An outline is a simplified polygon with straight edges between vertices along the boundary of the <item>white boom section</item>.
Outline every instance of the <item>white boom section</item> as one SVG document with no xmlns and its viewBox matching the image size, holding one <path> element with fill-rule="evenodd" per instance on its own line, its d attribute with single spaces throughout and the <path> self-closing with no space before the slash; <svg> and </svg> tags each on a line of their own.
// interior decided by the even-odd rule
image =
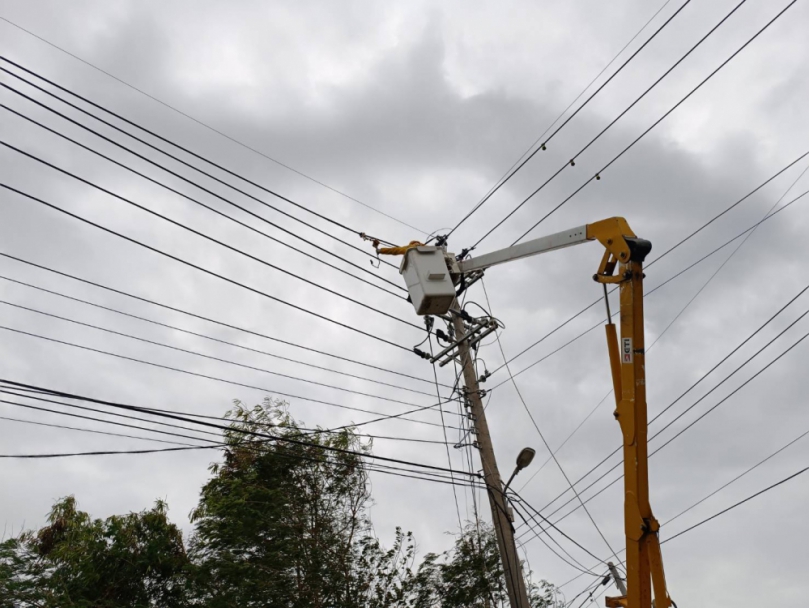
<svg viewBox="0 0 809 608">
<path fill-rule="evenodd" d="M 458 264 L 460 271 L 464 273 L 486 269 L 492 266 L 535 255 L 587 242 L 587 224 L 575 228 L 529 241 L 463 261 Z"/>
</svg>

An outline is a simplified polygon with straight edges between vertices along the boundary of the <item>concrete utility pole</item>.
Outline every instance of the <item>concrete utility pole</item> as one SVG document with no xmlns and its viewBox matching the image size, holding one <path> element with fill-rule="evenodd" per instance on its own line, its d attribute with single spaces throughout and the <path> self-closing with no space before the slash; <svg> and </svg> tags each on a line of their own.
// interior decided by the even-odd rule
<svg viewBox="0 0 809 608">
<path fill-rule="evenodd" d="M 627 596 L 627 591 L 626 586 L 619 572 L 613 562 L 608 562 L 608 567 L 615 583 L 618 589 L 622 596 Z"/>
<path fill-rule="evenodd" d="M 470 405 L 473 423 L 476 430 L 485 482 L 492 512 L 492 518 L 498 542 L 511 608 L 529 608 L 529 602 L 517 552 L 512 524 L 509 517 L 501 479 L 494 453 L 473 360 L 471 356 L 469 343 L 462 338 L 467 334 L 462 318 L 457 313 L 460 309 L 456 299 L 452 307 L 453 323 L 456 335 L 455 339 L 461 341 L 458 346 L 466 390 L 466 397 Z"/>
</svg>

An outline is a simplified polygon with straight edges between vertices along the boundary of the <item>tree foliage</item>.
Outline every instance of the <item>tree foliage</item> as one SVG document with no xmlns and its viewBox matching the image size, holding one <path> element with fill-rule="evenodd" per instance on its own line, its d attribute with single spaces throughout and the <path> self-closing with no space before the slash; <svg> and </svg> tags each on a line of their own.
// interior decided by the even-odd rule
<svg viewBox="0 0 809 608">
<path fill-rule="evenodd" d="M 37 532 L 25 532 L 20 537 L 4 542 L 0 548 L 0 606 L 34 606 L 46 608 L 115 608 L 125 606 L 136 608 L 152 607 L 179 608 L 187 605 L 186 583 L 189 564 L 180 530 L 167 519 L 165 503 L 159 500 L 151 510 L 103 519 L 92 519 L 88 514 L 77 509 L 75 497 L 68 497 L 54 504 L 48 518 L 48 524 Z"/>
<path fill-rule="evenodd" d="M 223 463 L 211 466 L 212 477 L 203 488 L 199 505 L 191 515 L 196 528 L 191 543 L 191 551 L 200 573 L 198 584 L 209 607 L 244 606 L 312 607 L 355 606 L 365 584 L 355 566 L 370 533 L 367 511 L 369 496 L 362 459 L 353 453 L 328 449 L 365 453 L 370 449 L 348 430 L 335 434 L 317 433 L 303 436 L 282 404 L 268 402 L 249 411 L 238 405 L 233 412 L 234 428 L 227 432 Z M 267 441 L 261 437 L 238 432 L 244 430 L 266 434 L 270 427 L 276 436 L 305 440 L 306 444 Z"/>
<path fill-rule="evenodd" d="M 238 403 L 230 413 L 232 424 L 226 434 L 221 461 L 210 465 L 210 476 L 190 517 L 194 528 L 186 547 L 180 530 L 168 521 L 166 504 L 159 500 L 151 510 L 99 520 L 79 510 L 72 496 L 55 503 L 45 527 L 0 544 L 0 608 L 181 608 L 190 607 L 219 608 L 494 608 L 508 604 L 504 577 L 493 529 L 479 521 L 469 524 L 446 553 L 425 555 L 418 565 L 416 539 L 397 528 L 392 546 L 385 549 L 373 532 L 369 516 L 371 497 L 363 457 L 372 449 L 349 429 L 336 433 L 304 432 L 292 418 L 283 402 L 268 401 L 249 410 Z M 532 608 L 553 608 L 552 587 L 543 581 L 529 586 Z M 267 440 L 268 433 L 293 442 Z"/>
</svg>

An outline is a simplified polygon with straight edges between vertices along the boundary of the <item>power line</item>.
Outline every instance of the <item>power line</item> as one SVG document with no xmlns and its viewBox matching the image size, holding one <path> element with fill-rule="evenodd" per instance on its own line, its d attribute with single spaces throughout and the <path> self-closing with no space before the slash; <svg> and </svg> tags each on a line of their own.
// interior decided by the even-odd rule
<svg viewBox="0 0 809 608">
<path fill-rule="evenodd" d="M 709 409 L 697 418 L 662 445 L 649 454 L 650 458 L 711 412 L 724 403 L 753 380 L 790 352 L 804 340 L 809 337 L 809 333 L 806 333 L 794 343 L 770 362 Z M 588 502 L 619 481 L 622 476 L 618 476 L 606 486 L 590 497 L 584 502 Z M 610 469 L 583 490 L 584 492 L 591 487 L 620 465 L 620 463 Z M 578 509 L 580 507 L 576 507 L 565 515 L 556 520 L 557 523 Z M 571 502 L 571 500 L 569 500 L 550 514 L 552 515 Z M 658 435 L 670 425 L 668 425 L 654 436 Z M 749 360 L 741 365 L 745 365 Z"/>
<path fill-rule="evenodd" d="M 443 405 L 439 406 L 439 410 L 443 435 L 446 451 L 448 466 L 451 468 L 452 464 L 449 447 L 450 444 L 447 437 L 447 428 L 445 423 Z M 463 525 L 456 491 L 454 485 L 452 489 L 459 527 L 459 532 L 463 533 Z M 432 365 L 437 399 L 440 404 L 442 401 L 435 362 Z M 428 333 L 428 340 L 431 356 L 433 356 L 433 346 L 431 337 Z M 464 417 L 459 413 L 462 425 Z"/>
<path fill-rule="evenodd" d="M 540 529 L 550 537 L 550 534 L 546 531 L 551 528 L 561 535 L 580 549 L 595 559 L 600 559 L 596 555 L 567 534 L 550 521 L 539 511 L 535 508 L 516 492 L 510 489 L 510 493 L 523 505 L 537 516 L 546 524 L 547 528 L 543 529 L 536 520 L 533 515 L 529 515 L 538 525 Z M 587 573 L 592 573 L 590 568 Z"/>
<path fill-rule="evenodd" d="M 748 0 L 742 0 L 731 11 L 681 57 L 638 97 L 583 147 L 577 152 L 554 173 L 501 220 L 480 238 L 470 250 L 476 248 L 479 244 L 504 223 L 548 184 L 552 181 L 568 167 L 575 165 L 575 160 L 582 154 L 619 120 L 626 114 L 650 92 L 683 61 L 709 37 L 737 10 Z M 674 19 L 675 13 L 669 20 Z M 668 24 L 668 20 L 661 28 Z M 680 10 L 686 6 L 682 5 Z M 515 242 L 519 241 L 522 237 Z"/>
<path fill-rule="evenodd" d="M 176 189 L 102 153 L 5 105 L 0 103 L 0 107 L 21 118 L 93 154 L 150 182 L 219 216 L 323 265 L 389 294 L 404 300 L 406 298 L 368 280 L 350 273 L 346 270 L 277 238 L 253 226 L 235 218 L 201 201 L 183 193 Z M 269 225 L 306 243 L 319 251 L 336 258 L 366 273 L 399 289 L 404 288 L 344 258 L 257 214 L 242 206 L 225 199 L 222 199 L 243 212 Z"/>
<path fill-rule="evenodd" d="M 809 435 L 809 429 L 788 442 L 784 445 L 750 467 L 698 501 L 680 512 L 665 522 L 661 526 L 670 523 L 681 516 L 690 511 L 743 477 L 771 459 L 800 440 Z"/>
<path fill-rule="evenodd" d="M 220 436 L 215 432 L 187 428 L 179 425 L 113 412 L 95 409 L 48 399 L 38 395 L 50 395 L 51 393 L 44 391 L 13 387 L 13 390 L 2 390 L 6 387 L 0 386 L 0 393 L 55 404 L 87 410 L 112 416 L 120 417 L 148 423 L 181 429 L 209 435 Z M 356 425 L 351 424 L 331 429 L 295 427 L 311 435 L 322 434 L 337 434 L 348 429 L 354 435 L 371 439 L 393 440 L 398 441 L 441 445 L 445 442 L 416 438 L 359 433 L 353 430 Z M 148 412 L 175 414 L 196 418 L 228 422 L 233 423 L 234 419 L 226 417 L 205 415 L 166 409 L 149 408 L 143 407 Z M 266 428 L 277 428 L 281 425 L 265 423 L 253 423 Z M 22 393 L 36 393 L 34 395 Z"/>
<path fill-rule="evenodd" d="M 220 448 L 228 447 L 228 443 L 216 443 L 203 446 L 184 444 L 179 444 L 186 447 L 143 450 L 94 451 L 83 452 L 38 454 L 20 454 L 0 455 L 0 458 L 17 459 L 43 459 L 84 456 L 99 456 L 125 454 L 143 454 Z M 475 485 L 474 482 L 459 482 L 442 477 L 438 474 L 397 467 L 365 463 L 365 468 L 370 471 L 410 478 L 464 486 Z M 350 466 L 343 463 L 319 459 L 298 454 L 294 455 L 279 453 L 273 453 L 274 456 L 314 462 L 336 466 Z M 130 436 L 57 425 L 32 422 L 32 424 L 38 424 L 66 429 L 93 432 L 104 434 L 126 437 Z M 419 474 L 417 476 L 394 472 L 402 471 Z M 19 420 L 0 417 L 0 419 Z M 160 441 L 155 439 L 145 439 L 151 441 Z M 265 443 L 268 441 L 262 441 L 258 443 Z"/>
<path fill-rule="evenodd" d="M 495 332 L 497 341 L 513 386 L 523 406 L 545 447 L 550 454 L 561 473 L 567 482 L 571 491 L 573 491 L 594 527 L 604 542 L 618 561 L 617 555 L 590 512 L 585 505 L 567 474 L 551 448 L 525 401 L 507 362 L 507 358 L 503 349 L 499 334 Z M 481 282 L 489 311 L 491 306 L 485 286 L 482 280 Z"/>
<path fill-rule="evenodd" d="M 113 293 L 141 302 L 184 315 L 194 319 L 205 321 L 222 327 L 265 339 L 299 349 L 368 368 L 427 383 L 432 384 L 432 381 L 350 358 L 288 341 L 262 333 L 191 312 L 124 291 L 37 263 L 0 251 L 0 256 L 38 269 Z M 443 383 L 442 386 L 449 387 Z"/>
<path fill-rule="evenodd" d="M 47 427 L 97 434 L 116 437 L 171 444 L 195 447 L 188 444 L 178 442 L 168 441 L 153 438 L 136 436 L 111 432 L 54 424 L 15 418 L 0 416 L 0 420 Z"/>
<path fill-rule="evenodd" d="M 319 370 L 333 373 L 351 378 L 365 381 L 422 395 L 431 396 L 431 393 L 381 381 L 366 377 L 290 358 L 207 335 L 192 331 L 106 306 L 92 302 L 2 275 L 0 275 L 0 279 L 75 302 L 96 308 L 172 330 L 236 348 Z"/>
<path fill-rule="evenodd" d="M 3 393 L 25 398 L 98 413 L 132 419 L 147 423 L 160 424 L 185 430 L 212 435 L 219 437 L 218 433 L 202 430 L 197 430 L 167 423 L 140 418 L 114 412 L 108 412 L 94 408 L 47 399 L 40 395 L 68 395 L 54 391 L 31 387 L 17 383 L 12 383 L 14 389 L 23 392 L 33 392 L 37 395 L 29 395 L 7 390 L 0 390 Z M 333 429 L 301 429 L 311 432 L 303 434 L 287 435 L 292 438 L 324 433 L 336 433 L 340 430 L 348 430 L 354 435 L 368 437 L 374 439 L 393 439 L 403 441 L 418 441 L 428 443 L 441 443 L 424 440 L 374 435 L 365 435 L 356 433 L 353 428 L 360 425 L 349 425 Z M 232 424 L 236 421 L 231 419 L 183 413 L 170 410 L 140 407 L 135 410 L 153 416 L 164 414 L 178 414 L 182 416 L 190 416 L 198 418 L 217 420 L 224 420 Z M 19 404 L 20 406 L 65 415 L 74 415 L 52 410 Z M 253 422 L 252 424 L 263 427 L 279 428 L 279 426 Z M 107 422 L 111 424 L 119 424 L 110 421 L 80 416 L 98 422 Z M 408 470 L 382 465 L 373 465 L 384 468 L 393 468 L 397 470 Z M 102 403 L 109 403 L 97 400 L 82 398 L 91 402 Z M 449 479 L 454 482 L 453 474 L 451 473 Z M 437 473 L 421 473 L 435 476 Z M 232 427 L 219 427 L 227 430 Z M 151 429 L 142 429 L 157 432 Z M 177 418 L 170 415 L 169 418 Z M 221 445 L 215 443 L 215 446 Z"/>
<path fill-rule="evenodd" d="M 2 87 L 72 124 L 121 149 L 151 165 L 216 198 L 271 226 L 336 258 L 380 280 L 398 286 L 390 281 L 347 259 L 279 225 L 184 176 L 107 136 L 41 102 L 11 86 L 0 82 Z M 369 251 L 353 245 L 266 202 L 226 182 L 203 172 L 203 174 L 267 208 L 271 209 L 341 243 L 361 253 L 365 256 L 374 257 Z M 134 136 L 70 103 L 39 86 L 1 67 L 0 70 L 18 79 L 32 87 L 99 121 L 116 130 L 135 139 L 142 144 L 166 155 L 173 160 L 183 165 L 199 171 L 196 167 Z M 67 140 L 156 184 L 185 198 L 203 206 L 200 202 L 134 170 L 97 152 L 91 148 L 64 136 L 59 132 L 4 106 L 8 110 Z M 383 261 L 387 265 L 396 268 L 391 263 Z M 231 217 L 220 213 L 225 218 Z M 256 231 L 270 237 L 264 233 Z"/>
<path fill-rule="evenodd" d="M 780 486 L 795 478 L 809 470 L 809 466 L 802 469 L 761 490 L 749 496 L 703 520 L 677 533 L 661 542 L 661 544 L 670 541 L 707 523 L 750 501 L 755 498 Z"/>
<path fill-rule="evenodd" d="M 0 184 L 0 187 L 16 193 L 66 215 L 153 252 L 214 277 L 305 313 L 368 337 L 406 351 L 410 353 L 410 349 L 399 344 L 315 312 L 229 278 L 151 246 L 96 223 L 64 209 L 5 184 Z M 408 324 L 408 322 L 399 320 L 403 323 Z M 418 329 L 424 329 L 414 325 Z"/>
<path fill-rule="evenodd" d="M 552 536 L 548 535 L 548 537 L 570 558 L 568 559 L 561 555 L 546 542 L 543 537 L 539 537 L 542 543 L 557 557 L 565 563 L 583 574 L 591 574 L 597 576 L 572 556 L 565 550 L 561 546 Z M 511 506 L 515 513 L 521 518 L 526 526 L 530 526 L 525 516 L 517 507 L 513 502 Z"/>
<path fill-rule="evenodd" d="M 0 329 L 34 338 L 83 350 L 149 366 L 231 385 L 238 386 L 267 393 L 274 393 L 283 396 L 337 408 L 372 414 L 379 414 L 379 412 L 316 399 L 298 396 L 236 381 L 166 365 L 98 349 L 18 329 L 0 325 Z M 438 424 L 406 417 L 406 421 L 433 426 L 441 426 Z M 434 408 L 436 404 L 421 407 L 419 410 Z M 402 416 L 411 412 L 402 412 Z"/>
<path fill-rule="evenodd" d="M 90 100 L 19 64 L 0 55 L 0 59 L 70 95 L 146 133 L 225 173 L 289 203 L 296 207 L 356 236 L 361 232 L 299 203 L 289 200 L 270 189 L 244 177 L 234 171 L 212 161 L 195 152 L 172 141 Z M 167 153 L 137 137 L 78 107 L 39 87 L 35 87 L 44 92 L 106 125 L 171 157 Z M 195 167 L 187 165 L 212 179 L 217 179 Z"/>
<path fill-rule="evenodd" d="M 316 281 L 310 280 L 222 241 L 148 208 L 55 165 L 4 141 L 0 140 L 0 144 L 42 164 L 117 199 L 184 230 L 270 268 L 357 305 L 409 326 L 422 330 L 421 327 L 354 298 L 327 287 Z M 100 228 L 100 226 L 74 215 L 75 218 Z"/>
<path fill-rule="evenodd" d="M 608 68 L 618 57 L 640 34 L 663 9 L 669 4 L 671 0 L 667 0 L 613 58 L 562 112 L 531 145 L 523 154 L 489 191 L 475 206 L 450 232 L 447 236 L 451 236 L 459 227 L 481 207 L 527 163 L 541 150 L 545 150 L 546 146 L 555 135 L 563 128 L 605 87 L 680 13 L 691 0 L 686 0 L 629 58 L 593 93 L 537 148 L 530 152 L 545 135 Z M 521 159 L 528 154 L 527 158 Z"/>
<path fill-rule="evenodd" d="M 1 382 L 9 385 L 41 390 L 63 398 L 73 399 L 105 405 L 113 408 L 140 412 L 216 429 L 269 439 L 278 442 L 305 447 L 312 447 L 339 454 L 349 455 L 397 464 L 417 467 L 438 472 L 462 474 L 468 477 L 481 478 L 479 474 L 448 468 L 440 467 L 423 463 L 412 462 L 394 458 L 381 456 L 333 446 L 318 445 L 284 436 L 276 436 L 236 427 L 229 427 L 209 422 L 191 419 L 181 416 L 148 410 L 141 407 L 107 401 L 78 395 L 5 379 L 0 379 Z"/>
<path fill-rule="evenodd" d="M 100 421 L 96 418 L 68 412 L 61 412 L 47 408 L 1 399 L 0 403 L 48 413 L 52 413 L 96 422 Z M 129 428 L 172 436 L 190 440 L 212 442 L 207 439 L 156 429 L 150 429 L 120 422 L 106 420 L 102 423 Z M 186 429 L 193 432 L 195 432 L 191 429 Z"/>
<path fill-rule="evenodd" d="M 4 68 L 0 70 L 78 111 L 162 154 L 176 162 L 201 174 L 260 204 L 281 214 L 368 257 L 374 258 L 373 254 L 366 249 L 361 248 L 289 213 L 237 187 L 230 183 L 200 169 L 194 165 L 130 133 L 39 86 Z M 191 180 L 171 171 L 164 166 L 103 135 L 70 117 L 6 84 L 0 83 L 5 88 L 77 126 L 147 162 L 177 177 L 203 191 L 213 195 L 212 191 Z M 293 205 L 300 206 L 290 199 L 267 189 L 272 195 Z M 386 265 L 396 269 L 394 264 L 384 261 Z M 361 233 L 353 232 L 359 237 Z"/>
<path fill-rule="evenodd" d="M 710 516 L 660 542 L 661 545 L 681 536 L 705 524 L 764 494 L 786 483 L 808 471 L 809 467 L 806 467 L 757 492 Z M 565 586 L 582 575 L 579 575 L 559 586 L 560 587 Z"/>
<path fill-rule="evenodd" d="M 426 234 L 426 232 L 402 221 L 393 216 L 336 189 L 291 167 L 228 135 L 199 120 L 132 85 L 42 37 L 0 15 L 0 19 L 69 56 L 100 72 L 133 90 L 145 96 L 207 129 L 254 153 L 327 189 L 343 197 L 353 201 L 373 211 L 407 227 Z M 3 59 L 23 69 L 23 67 L 3 57 Z"/>
<path fill-rule="evenodd" d="M 512 244 L 516 244 L 565 204 L 594 180 L 600 180 L 602 173 L 618 160 L 639 141 L 703 86 L 708 81 L 731 61 L 798 1 L 793 0 L 781 10 L 781 11 L 759 30 L 688 93 L 658 119 L 612 159 L 566 198 L 555 206 L 518 238 Z M 737 6 L 728 16 L 739 7 Z M 570 162 L 574 162 L 575 156 Z M 747 0 L 742 0 L 742 4 Z"/>
<path fill-rule="evenodd" d="M 109 412 L 95 408 L 49 399 L 41 395 L 52 395 L 48 392 L 37 392 L 34 394 L 26 394 L 32 392 L 28 389 L 13 387 L 0 386 L 0 394 L 3 394 L 50 404 L 73 408 L 135 421 L 148 423 L 181 430 L 214 436 L 220 439 L 220 434 L 210 431 L 195 429 L 191 429 L 187 427 L 166 422 L 153 420 L 131 415 L 124 414 L 117 412 Z M 152 431 L 153 429 L 138 427 L 132 427 L 144 430 Z M 194 437 L 194 439 L 207 441 L 211 441 L 206 438 L 200 438 Z M 105 420 L 99 420 L 91 417 L 90 419 L 102 422 L 108 422 Z M 52 410 L 44 410 L 50 412 Z M 57 411 L 54 413 L 62 413 Z"/>
<path fill-rule="evenodd" d="M 183 348 L 114 330 L 30 307 L 0 299 L 0 304 L 81 326 L 148 344 L 200 357 L 206 359 L 276 376 L 343 392 L 404 405 L 419 407 L 419 404 L 364 392 L 294 376 L 225 359 Z"/>
<path fill-rule="evenodd" d="M 210 449 L 215 449 L 226 446 L 226 444 L 217 445 L 169 448 L 141 450 L 93 451 L 66 453 L 27 454 L 1 454 L 0 458 L 7 459 L 50 459 L 71 457 L 125 455 L 136 455 Z M 423 472 L 393 467 L 383 467 L 366 464 L 364 466 L 367 471 L 442 484 L 458 485 L 464 487 L 477 487 L 475 483 L 459 481 L 454 481 L 434 475 L 430 476 Z M 343 463 L 319 459 L 299 455 L 291 456 L 274 452 L 272 456 L 291 458 L 298 460 L 309 461 L 332 466 L 351 466 Z M 415 474 L 402 473 L 396 471 L 408 471 Z"/>
<path fill-rule="evenodd" d="M 46 459 L 85 456 L 103 456 L 127 454 L 147 454 L 173 452 L 206 449 L 214 449 L 222 446 L 219 445 L 212 445 L 210 446 L 181 447 L 143 450 L 92 451 L 86 452 L 62 453 L 38 454 L 0 454 L 0 458 L 7 459 Z"/>
</svg>

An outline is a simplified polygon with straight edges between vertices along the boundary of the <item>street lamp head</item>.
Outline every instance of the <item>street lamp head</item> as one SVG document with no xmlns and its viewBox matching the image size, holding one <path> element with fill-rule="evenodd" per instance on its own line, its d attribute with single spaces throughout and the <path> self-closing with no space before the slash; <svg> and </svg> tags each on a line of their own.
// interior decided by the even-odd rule
<svg viewBox="0 0 809 608">
<path fill-rule="evenodd" d="M 528 467 L 534 458 L 535 454 L 535 450 L 529 447 L 527 447 L 522 449 L 517 458 L 516 463 L 517 469 L 518 471 Z"/>
</svg>

